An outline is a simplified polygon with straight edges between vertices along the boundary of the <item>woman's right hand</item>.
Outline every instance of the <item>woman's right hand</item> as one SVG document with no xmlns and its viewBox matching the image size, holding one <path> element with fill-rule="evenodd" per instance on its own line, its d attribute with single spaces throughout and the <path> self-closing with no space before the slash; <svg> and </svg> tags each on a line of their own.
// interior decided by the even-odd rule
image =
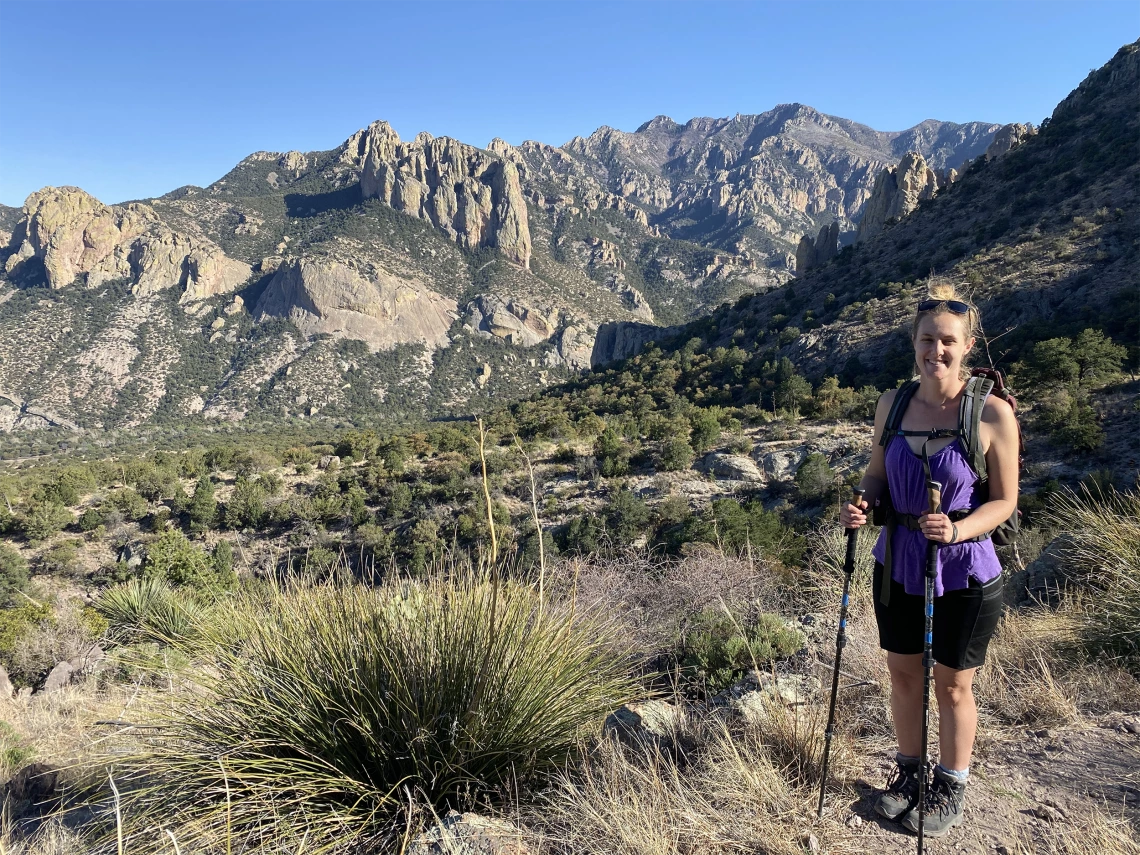
<svg viewBox="0 0 1140 855">
<path fill-rule="evenodd" d="M 861 499 L 857 504 L 849 502 L 841 508 L 840 519 L 841 525 L 847 529 L 856 529 L 868 523 L 868 519 L 865 511 L 868 507 L 868 503 Z"/>
</svg>

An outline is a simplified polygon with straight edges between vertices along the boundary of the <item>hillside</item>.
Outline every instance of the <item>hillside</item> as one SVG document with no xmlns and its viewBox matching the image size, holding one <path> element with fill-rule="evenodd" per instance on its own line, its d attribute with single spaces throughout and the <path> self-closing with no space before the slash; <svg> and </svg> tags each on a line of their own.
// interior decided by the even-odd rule
<svg viewBox="0 0 1140 855">
<path fill-rule="evenodd" d="M 889 387 L 910 374 L 910 348 L 906 332 L 923 280 L 932 273 L 959 282 L 980 306 L 995 365 L 1008 370 L 1040 340 L 1074 335 L 1086 328 L 1098 329 L 1129 349 L 1129 362 L 1136 370 L 1140 341 L 1140 203 L 1140 117 L 1135 109 L 1135 93 L 1140 74 L 1140 49 L 1134 44 L 1122 48 L 1111 62 L 1093 73 L 1058 106 L 1039 132 L 999 157 L 975 159 L 956 182 L 880 233 L 843 249 L 833 260 L 778 289 L 741 298 L 692 323 L 662 331 L 638 329 L 643 343 L 658 343 L 648 355 L 584 380 L 584 387 L 607 384 L 620 372 L 634 367 L 652 372 L 655 360 L 730 348 L 723 370 L 678 378 L 674 391 L 724 405 L 771 405 L 770 389 L 756 383 L 764 365 L 788 357 L 800 373 L 817 382 L 830 374 L 849 387 Z"/>
<path fill-rule="evenodd" d="M 108 207 L 77 188 L 47 188 L 30 197 L 23 211 L 5 209 L 0 226 L 12 235 L 0 256 L 0 397 L 0 430 L 135 428 L 145 424 L 299 424 L 313 418 L 381 423 L 476 411 L 570 378 L 584 369 L 629 355 L 650 329 L 691 319 L 743 294 L 770 289 L 788 280 L 799 236 L 833 220 L 850 233 L 881 170 L 912 146 L 939 167 L 951 167 L 984 149 L 996 126 L 927 122 L 903 133 L 882 133 L 793 104 L 756 116 L 693 120 L 682 127 L 659 117 L 629 135 L 606 128 L 557 148 L 530 141 L 516 148 L 495 139 L 486 150 L 426 134 L 403 142 L 384 121 L 371 124 L 334 149 L 321 152 L 253 153 L 209 188 L 183 187 L 159 198 Z"/>
</svg>

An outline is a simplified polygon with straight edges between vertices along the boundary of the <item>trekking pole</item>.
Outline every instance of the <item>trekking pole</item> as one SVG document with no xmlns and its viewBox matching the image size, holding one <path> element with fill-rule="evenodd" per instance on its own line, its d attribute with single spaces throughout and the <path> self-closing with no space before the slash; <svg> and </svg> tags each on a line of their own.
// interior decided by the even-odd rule
<svg viewBox="0 0 1140 855">
<path fill-rule="evenodd" d="M 929 739 L 929 722 L 930 688 L 933 676 L 932 638 L 934 585 L 937 574 L 938 542 L 929 539 L 927 543 L 924 601 L 924 635 L 923 666 L 924 670 L 922 727 L 921 736 L 921 758 L 918 801 L 918 855 L 924 855 L 924 822 L 927 768 L 929 763 L 928 743 Z M 929 514 L 940 513 L 942 484 L 928 478 L 926 483 L 929 503 Z"/>
<path fill-rule="evenodd" d="M 833 728 L 840 673 L 840 662 L 843 649 L 847 644 L 846 627 L 846 618 L 849 601 L 849 588 L 854 569 L 858 528 L 846 529 L 847 546 L 844 564 L 844 581 L 836 643 L 836 649 L 828 721 L 825 733 L 825 742 L 822 761 L 820 793 L 817 813 L 817 817 L 822 817 L 823 812 L 831 743 L 834 732 Z M 860 486 L 853 489 L 852 505 L 859 507 L 865 491 Z"/>
</svg>

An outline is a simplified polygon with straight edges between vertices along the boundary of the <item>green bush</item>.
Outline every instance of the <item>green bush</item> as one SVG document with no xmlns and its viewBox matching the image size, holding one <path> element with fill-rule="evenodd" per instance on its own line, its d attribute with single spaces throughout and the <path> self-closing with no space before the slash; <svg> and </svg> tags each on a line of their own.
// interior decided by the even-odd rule
<svg viewBox="0 0 1140 855">
<path fill-rule="evenodd" d="M 171 529 L 162 533 L 157 540 L 148 545 L 144 574 L 147 578 L 156 578 L 175 586 L 185 586 L 197 591 L 211 592 L 225 589 L 233 585 L 232 571 L 226 574 L 219 574 L 208 556 L 200 547 L 190 542 L 182 532 L 176 529 Z"/>
<path fill-rule="evenodd" d="M 800 495 L 804 499 L 808 501 L 817 501 L 826 497 L 835 484 L 835 474 L 829 465 L 826 457 L 822 453 L 815 452 L 808 455 L 801 464 L 797 471 L 794 479 Z"/>
<path fill-rule="evenodd" d="M 25 588 L 28 580 L 28 568 L 26 560 L 13 546 L 0 541 L 0 606 L 5 607 Z"/>
<path fill-rule="evenodd" d="M 38 542 L 52 537 L 74 521 L 72 513 L 60 503 L 50 500 L 34 503 L 28 510 L 23 520 L 23 528 L 25 535 L 29 541 Z"/>
<path fill-rule="evenodd" d="M 186 510 L 191 522 L 191 528 L 199 531 L 207 529 L 214 525 L 217 517 L 217 503 L 214 493 L 213 483 L 209 475 L 201 475 L 197 483 L 194 492 L 187 505 Z"/>
<path fill-rule="evenodd" d="M 387 852 L 406 828 L 409 791 L 440 809 L 484 804 L 565 765 L 575 754 L 582 731 L 598 728 L 605 715 L 635 694 L 614 629 L 594 611 L 540 604 L 531 587 L 463 579 L 383 588 L 316 586 L 244 595 L 212 620 L 196 651 L 207 660 L 199 691 L 183 695 L 162 735 L 137 756 L 115 760 L 129 838 L 160 822 L 190 851 L 218 839 L 241 838 L 304 817 L 311 847 Z M 216 797 L 187 798 L 190 792 Z"/>
<path fill-rule="evenodd" d="M 706 608 L 693 618 L 686 630 L 677 657 L 684 673 L 710 693 L 716 693 L 732 685 L 749 669 L 760 668 L 776 660 L 789 657 L 802 647 L 804 639 L 801 633 L 786 626 L 784 620 L 777 615 L 761 613 L 744 623 L 719 608 Z"/>
<path fill-rule="evenodd" d="M 687 439 L 680 435 L 674 435 L 663 442 L 660 453 L 660 466 L 665 471 L 681 471 L 687 469 L 691 466 L 694 456 L 694 450 Z"/>
</svg>

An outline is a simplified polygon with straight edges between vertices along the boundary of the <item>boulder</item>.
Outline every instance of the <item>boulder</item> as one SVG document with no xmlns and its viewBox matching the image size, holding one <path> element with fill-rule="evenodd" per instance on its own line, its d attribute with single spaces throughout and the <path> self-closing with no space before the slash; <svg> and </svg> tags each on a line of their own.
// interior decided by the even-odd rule
<svg viewBox="0 0 1140 855">
<path fill-rule="evenodd" d="M 14 687 L 5 668 L 0 664 L 0 700 L 10 700 L 15 696 L 16 692 Z"/>
<path fill-rule="evenodd" d="M 93 644 L 86 648 L 78 654 L 66 661 L 71 666 L 73 676 L 86 676 L 96 673 L 102 669 L 106 663 L 107 655 L 99 645 Z"/>
<path fill-rule="evenodd" d="M 4 799 L 16 802 L 28 802 L 39 803 L 53 798 L 58 794 L 60 774 L 58 768 L 42 763 L 33 763 L 17 771 L 6 783 L 3 788 Z"/>
<path fill-rule="evenodd" d="M 326 454 L 319 459 L 318 468 L 324 470 L 338 467 L 341 461 L 339 456 Z"/>
<path fill-rule="evenodd" d="M 479 295 L 469 307 L 470 324 L 473 328 L 503 339 L 512 344 L 527 347 L 536 345 L 550 338 L 555 333 L 555 326 L 544 313 L 517 300 L 490 295 Z"/>
<path fill-rule="evenodd" d="M 456 315 L 456 302 L 412 281 L 404 280 L 379 268 L 359 268 L 336 260 L 304 258 L 282 265 L 273 276 L 255 307 L 254 316 L 258 322 L 270 317 L 288 318 L 306 335 L 328 334 L 337 337 L 363 341 L 374 352 L 390 349 L 398 344 L 419 342 L 430 348 L 445 346 L 449 341 L 447 333 Z"/>
<path fill-rule="evenodd" d="M 771 481 L 787 481 L 792 479 L 808 453 L 803 447 L 797 447 L 784 450 L 773 451 L 759 455 L 758 461 L 767 479 Z"/>
<path fill-rule="evenodd" d="M 750 457 L 719 452 L 713 452 L 706 455 L 699 464 L 700 469 L 723 479 L 752 482 L 760 482 L 765 480 L 765 474 Z"/>
<path fill-rule="evenodd" d="M 984 157 L 989 161 L 1001 156 L 1019 145 L 1030 137 L 1037 134 L 1037 129 L 1031 124 L 1012 123 L 1002 127 L 995 132 L 993 140 L 987 148 Z"/>
<path fill-rule="evenodd" d="M 72 680 L 76 676 L 74 666 L 68 661 L 61 661 L 50 672 L 44 682 L 41 691 L 45 693 L 50 693 L 59 691 L 71 684 Z"/>
<path fill-rule="evenodd" d="M 32 256 L 41 260 L 51 289 L 69 286 L 82 275 L 88 287 L 96 287 L 109 280 L 130 279 L 135 293 L 145 294 L 173 287 L 182 288 L 181 303 L 190 303 L 232 291 L 248 279 L 252 271 L 248 264 L 228 258 L 216 244 L 202 237 L 192 237 L 169 229 L 150 206 L 136 202 L 121 206 L 108 206 L 76 187 L 46 187 L 28 197 L 12 240 L 19 238 L 22 243 L 6 264 L 8 274 Z"/>
<path fill-rule="evenodd" d="M 671 754 L 680 747 L 680 738 L 685 721 L 685 713 L 682 708 L 661 700 L 654 699 L 624 705 L 606 717 L 602 732 L 616 738 L 623 743 L 636 747 L 652 747 Z"/>
<path fill-rule="evenodd" d="M 413 840 L 406 851 L 408 855 L 531 855 L 533 850 L 524 842 L 523 832 L 509 822 L 472 813 L 459 813 L 453 809 L 441 820 Z"/>
</svg>

